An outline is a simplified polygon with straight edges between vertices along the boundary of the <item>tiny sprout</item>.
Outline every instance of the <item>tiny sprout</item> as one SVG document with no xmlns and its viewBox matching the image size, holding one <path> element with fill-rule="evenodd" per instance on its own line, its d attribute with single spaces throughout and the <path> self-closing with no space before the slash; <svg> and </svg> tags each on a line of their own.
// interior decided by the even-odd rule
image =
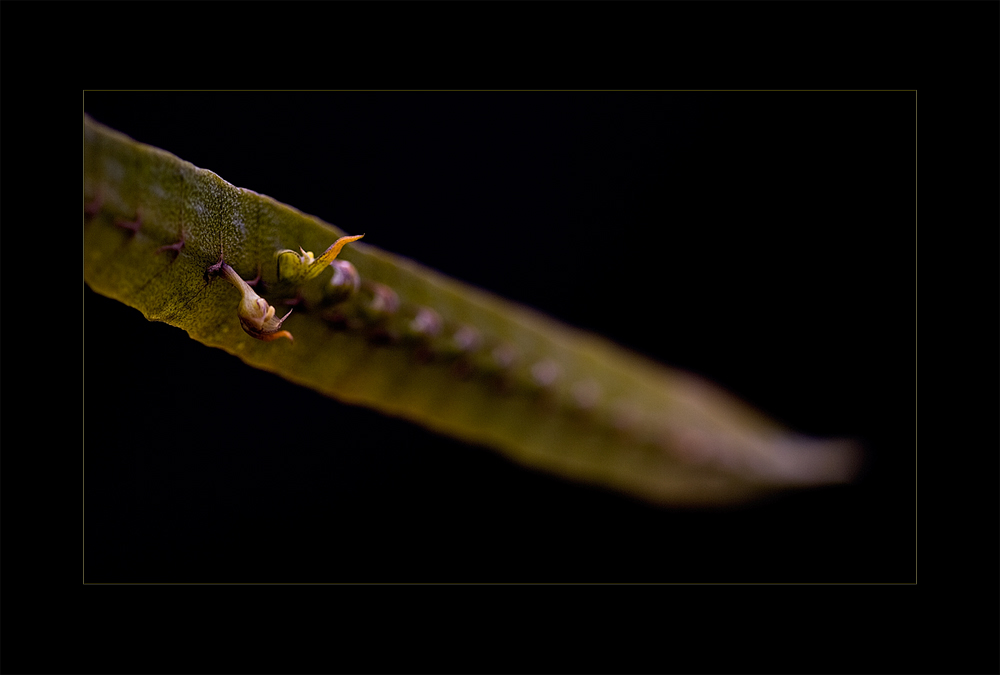
<svg viewBox="0 0 1000 675">
<path fill-rule="evenodd" d="M 299 285 L 316 277 L 321 274 L 327 265 L 331 264 L 346 244 L 361 239 L 364 235 L 359 235 L 342 237 L 335 241 L 323 254 L 316 258 L 311 251 L 306 251 L 300 247 L 299 253 L 289 249 L 280 250 L 276 255 L 278 280 Z"/>
<path fill-rule="evenodd" d="M 271 341 L 281 337 L 294 341 L 291 333 L 286 330 L 279 330 L 282 324 L 290 314 L 291 310 L 279 319 L 275 319 L 275 308 L 262 298 L 226 263 L 220 263 L 221 270 L 227 279 L 240 291 L 242 298 L 237 312 L 241 325 L 246 333 L 255 338 L 265 341 Z"/>
<path fill-rule="evenodd" d="M 436 337 L 442 331 L 443 325 L 443 320 L 439 313 L 432 309 L 427 307 L 421 307 L 417 312 L 415 318 L 410 321 L 407 327 L 410 334 L 417 337 L 428 338 Z"/>
<path fill-rule="evenodd" d="M 324 296 L 329 303 L 336 304 L 347 300 L 359 291 L 361 284 L 360 276 L 356 268 L 350 262 L 341 260 L 334 260 L 331 264 L 334 270 L 331 280 L 324 289 Z"/>
<path fill-rule="evenodd" d="M 384 284 L 370 282 L 365 284 L 366 291 L 372 295 L 371 300 L 360 308 L 369 321 L 378 321 L 393 315 L 397 312 L 400 306 L 400 301 L 396 292 Z"/>
</svg>

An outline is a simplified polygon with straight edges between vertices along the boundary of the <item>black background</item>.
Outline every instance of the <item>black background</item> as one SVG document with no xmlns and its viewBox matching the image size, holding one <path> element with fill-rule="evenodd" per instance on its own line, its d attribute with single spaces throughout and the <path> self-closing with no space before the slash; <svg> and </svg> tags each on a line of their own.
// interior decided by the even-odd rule
<svg viewBox="0 0 1000 675">
<path fill-rule="evenodd" d="M 606 336 L 664 363 L 706 375 L 800 432 L 861 438 L 868 450 L 868 471 L 857 485 L 798 493 L 737 510 L 668 510 L 521 468 L 488 449 L 467 445 L 366 409 L 342 405 L 193 341 L 181 330 L 144 320 L 138 311 L 84 290 L 85 581 L 107 582 L 913 582 L 915 578 L 915 94 L 908 92 L 85 93 L 83 108 L 98 121 L 338 226 L 379 246 Z"/>
</svg>

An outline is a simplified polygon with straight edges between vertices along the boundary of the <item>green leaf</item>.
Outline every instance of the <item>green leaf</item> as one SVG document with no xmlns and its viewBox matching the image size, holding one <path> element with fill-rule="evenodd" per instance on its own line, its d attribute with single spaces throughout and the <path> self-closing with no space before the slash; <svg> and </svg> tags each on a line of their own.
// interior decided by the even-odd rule
<svg viewBox="0 0 1000 675">
<path fill-rule="evenodd" d="M 516 461 L 575 479 L 605 485 L 660 504 L 717 504 L 743 500 L 784 488 L 850 480 L 857 466 L 858 448 L 848 441 L 818 441 L 796 435 L 702 379 L 656 364 L 613 344 L 362 242 L 351 242 L 337 257 L 355 268 L 364 285 L 340 304 L 330 304 L 326 288 L 336 272 L 307 259 L 306 251 L 331 251 L 344 232 L 268 197 L 230 185 L 216 175 L 109 130 L 85 118 L 85 280 L 94 289 L 140 310 L 148 318 L 185 329 L 193 339 L 236 355 L 247 363 L 346 402 L 369 406 L 462 439 L 494 447 Z M 519 253 L 531 237 L 529 232 L 496 237 L 496 245 Z M 291 252 L 306 273 L 283 274 L 279 262 Z M 595 298 L 608 275 L 600 265 L 594 267 Z M 337 429 L 323 429 L 315 439 L 335 441 Z M 253 423 L 258 410 L 248 401 L 246 424 Z M 262 341 L 287 331 L 295 340 Z M 597 252 L 615 237 L 593 240 Z M 258 291 L 244 282 L 259 276 Z M 274 325 L 290 306 L 292 315 Z M 365 240 L 378 241 L 373 229 Z"/>
</svg>

